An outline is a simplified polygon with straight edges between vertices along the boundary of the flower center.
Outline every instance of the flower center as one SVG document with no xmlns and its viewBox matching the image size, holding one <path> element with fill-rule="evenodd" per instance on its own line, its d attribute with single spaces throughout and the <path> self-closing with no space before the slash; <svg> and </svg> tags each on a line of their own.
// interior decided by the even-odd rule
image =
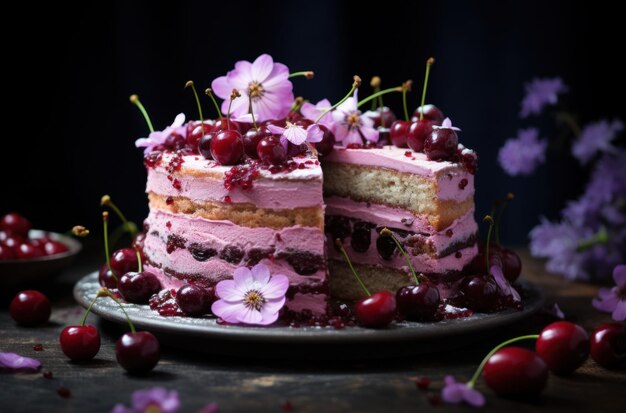
<svg viewBox="0 0 626 413">
<path fill-rule="evenodd" d="M 266 301 L 262 294 L 257 290 L 249 290 L 245 295 L 243 300 L 244 304 L 247 308 L 254 309 L 260 311 Z"/>
<path fill-rule="evenodd" d="M 255 81 L 249 83 L 249 96 L 252 98 L 259 98 L 263 95 L 264 91 L 263 85 Z"/>
<path fill-rule="evenodd" d="M 349 126 L 349 127 L 358 126 L 360 117 L 358 112 L 352 112 L 347 116 L 346 120 Z"/>
</svg>

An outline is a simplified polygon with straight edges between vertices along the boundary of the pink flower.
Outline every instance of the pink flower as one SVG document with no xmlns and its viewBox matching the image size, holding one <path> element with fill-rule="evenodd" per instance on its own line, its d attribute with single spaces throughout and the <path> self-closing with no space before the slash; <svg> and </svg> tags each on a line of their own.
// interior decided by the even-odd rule
<svg viewBox="0 0 626 413">
<path fill-rule="evenodd" d="M 331 114 L 335 123 L 335 138 L 337 142 L 342 142 L 344 146 L 351 144 L 364 144 L 363 140 L 373 142 L 377 142 L 379 138 L 379 132 L 375 129 L 373 120 L 362 115 L 361 111 L 357 108 L 358 100 L 358 90 L 355 89 L 354 96 L 349 98 L 335 109 Z"/>
<path fill-rule="evenodd" d="M 286 140 L 295 145 L 299 145 L 305 142 L 315 143 L 321 141 L 324 133 L 318 125 L 316 124 L 309 125 L 306 130 L 301 126 L 287 121 L 285 129 L 271 124 L 266 127 L 274 134 L 281 134 L 281 141 Z"/>
<path fill-rule="evenodd" d="M 616 321 L 622 321 L 626 320 L 626 265 L 617 265 L 613 271 L 613 278 L 616 284 L 616 286 L 610 289 L 606 288 L 599 288 L 599 299 L 594 299 L 592 303 L 595 308 L 601 311 L 612 313 L 612 318 Z"/>
<path fill-rule="evenodd" d="M 538 115 L 546 105 L 555 105 L 558 101 L 558 95 L 567 92 L 568 88 L 559 77 L 556 78 L 546 78 L 540 79 L 536 78 L 524 85 L 526 93 L 521 104 L 522 108 L 520 112 L 520 117 L 525 118 L 532 114 Z"/>
<path fill-rule="evenodd" d="M 457 404 L 464 402 L 474 407 L 482 407 L 485 403 L 485 399 L 482 393 L 465 383 L 459 383 L 451 376 L 446 376 L 444 379 L 444 387 L 441 394 L 444 402 L 452 404 Z"/>
<path fill-rule="evenodd" d="M 300 110 L 300 111 L 304 117 L 315 122 L 322 113 L 323 112 L 331 108 L 331 103 L 327 99 L 323 99 L 314 105 L 309 102 L 304 102 Z M 332 131 L 334 128 L 334 123 L 332 113 L 329 111 L 317 122 L 328 127 Z"/>
<path fill-rule="evenodd" d="M 111 413 L 140 413 L 147 412 L 176 413 L 180 407 L 178 392 L 174 390 L 170 391 L 161 387 L 156 387 L 149 389 L 144 389 L 133 392 L 132 397 L 132 407 L 128 407 L 122 404 L 118 404 L 112 409 Z"/>
<path fill-rule="evenodd" d="M 262 325 L 269 325 L 277 320 L 279 311 L 285 304 L 285 295 L 289 286 L 289 279 L 284 275 L 271 275 L 268 267 L 263 264 L 258 264 L 251 269 L 240 267 L 234 271 L 233 279 L 220 281 L 216 286 L 216 292 L 221 299 L 212 304 L 212 312 L 217 316 L 230 323 L 240 323 Z"/>
<path fill-rule="evenodd" d="M 441 126 L 437 125 L 433 125 L 432 128 L 435 129 L 451 129 L 455 131 L 461 131 L 461 129 L 457 127 L 452 126 L 452 122 L 451 122 L 450 118 L 446 117 L 442 123 L 442 125 Z"/>
<path fill-rule="evenodd" d="M 230 96 L 233 89 L 237 89 L 242 97 L 233 100 L 231 108 L 231 116 L 237 118 L 249 112 L 249 103 L 252 99 L 252 110 L 257 122 L 273 119 L 281 119 L 286 117 L 294 100 L 292 90 L 293 84 L 288 80 L 289 70 L 284 64 L 274 62 L 271 56 L 267 54 L 262 54 L 253 63 L 246 61 L 237 61 L 234 70 L 229 71 L 226 76 L 219 77 L 212 82 L 212 88 L 215 94 L 225 100 L 222 104 L 222 112 L 227 114 Z"/>
<path fill-rule="evenodd" d="M 33 372 L 38 371 L 41 367 L 41 362 L 35 359 L 22 356 L 18 354 L 14 353 L 4 352 L 0 352 L 0 371 L 8 371 L 12 372 L 23 371 L 28 371 Z"/>
<path fill-rule="evenodd" d="M 173 123 L 162 131 L 154 131 L 149 134 L 148 138 L 143 138 L 137 139 L 135 143 L 136 147 L 145 147 L 144 154 L 148 154 L 153 150 L 155 146 L 164 144 L 165 140 L 174 132 L 185 136 L 185 128 L 182 126 L 185 122 L 185 115 L 181 113 L 176 116 L 176 117 Z"/>
</svg>

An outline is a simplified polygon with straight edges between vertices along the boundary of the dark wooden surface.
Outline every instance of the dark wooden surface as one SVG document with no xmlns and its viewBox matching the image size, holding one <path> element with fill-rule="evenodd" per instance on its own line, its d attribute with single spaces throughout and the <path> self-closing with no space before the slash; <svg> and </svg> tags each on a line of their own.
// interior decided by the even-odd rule
<svg viewBox="0 0 626 413">
<path fill-rule="evenodd" d="M 53 300 L 53 314 L 49 325 L 35 328 L 23 328 L 15 325 L 8 314 L 9 292 L 4 290 L 0 312 L 0 351 L 11 351 L 40 359 L 44 366 L 41 372 L 52 371 L 54 379 L 50 380 L 39 374 L 0 374 L 0 412 L 108 412 L 118 402 L 129 403 L 133 390 L 155 386 L 162 386 L 179 391 L 182 406 L 180 412 L 194 412 L 210 402 L 218 402 L 222 412 L 254 411 L 259 412 L 283 411 L 280 405 L 288 400 L 293 406 L 293 411 L 308 412 L 358 411 L 363 412 L 470 411 L 468 406 L 432 406 L 428 399 L 428 392 L 420 391 L 410 379 L 418 375 L 428 375 L 433 381 L 433 391 L 439 390 L 444 375 L 451 374 L 468 379 L 486 352 L 500 341 L 517 335 L 537 332 L 551 319 L 540 315 L 482 337 L 478 343 L 443 352 L 419 355 L 398 359 L 320 362 L 307 360 L 309 356 L 305 354 L 298 360 L 280 361 L 263 359 L 252 344 L 241 358 L 187 352 L 172 348 L 164 348 L 161 362 L 152 373 L 144 377 L 130 377 L 115 363 L 114 344 L 121 331 L 120 327 L 90 317 L 90 323 L 97 323 L 103 333 L 103 345 L 95 360 L 86 364 L 76 364 L 68 361 L 61 352 L 57 338 L 64 325 L 77 323 L 83 313 L 71 299 L 72 284 L 83 275 L 95 269 L 98 260 L 84 254 L 79 261 L 53 282 L 41 287 Z M 521 401 L 498 398 L 480 380 L 477 387 L 486 395 L 487 405 L 483 410 L 515 412 L 626 411 L 626 371 L 605 371 L 590 360 L 572 376 L 567 378 L 551 376 L 546 391 L 539 399 Z M 545 273 L 541 263 L 531 259 L 523 251 L 524 271 L 526 278 L 541 286 L 547 295 L 547 304 L 558 302 L 568 319 L 579 323 L 589 330 L 610 318 L 591 307 L 591 299 L 597 294 L 597 287 L 579 283 L 571 283 Z M 61 385 L 71 390 L 71 398 L 61 398 L 56 392 Z M 44 351 L 34 351 L 35 344 L 43 344 Z"/>
</svg>

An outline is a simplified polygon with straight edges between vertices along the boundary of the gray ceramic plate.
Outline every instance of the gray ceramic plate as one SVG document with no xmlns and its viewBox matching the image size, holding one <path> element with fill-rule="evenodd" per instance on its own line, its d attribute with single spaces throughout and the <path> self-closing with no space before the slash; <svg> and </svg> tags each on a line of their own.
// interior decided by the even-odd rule
<svg viewBox="0 0 626 413">
<path fill-rule="evenodd" d="M 520 283 L 525 293 L 524 309 L 520 311 L 507 311 L 494 314 L 476 314 L 470 317 L 431 323 L 401 322 L 384 329 L 370 329 L 355 327 L 341 329 L 321 328 L 260 327 L 219 325 L 214 318 L 164 317 L 153 311 L 146 305 L 124 304 L 125 308 L 136 327 L 154 332 L 165 343 L 191 350 L 236 355 L 250 353 L 250 345 L 254 344 L 254 354 L 267 357 L 349 358 L 395 356 L 432 351 L 461 346 L 484 336 L 483 332 L 519 321 L 538 311 L 544 305 L 541 290 L 523 279 Z M 79 280 L 74 289 L 74 298 L 86 308 L 94 298 L 100 287 L 95 272 Z M 100 298 L 94 306 L 92 311 L 106 320 L 126 324 L 122 311 L 110 298 Z"/>
</svg>

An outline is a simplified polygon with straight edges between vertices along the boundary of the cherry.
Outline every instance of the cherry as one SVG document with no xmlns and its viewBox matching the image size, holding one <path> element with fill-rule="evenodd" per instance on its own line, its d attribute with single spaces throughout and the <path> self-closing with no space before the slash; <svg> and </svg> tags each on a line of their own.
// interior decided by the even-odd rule
<svg viewBox="0 0 626 413">
<path fill-rule="evenodd" d="M 286 126 L 287 119 L 271 119 L 263 122 L 262 125 L 265 126 L 273 125 L 278 127 L 285 128 Z"/>
<path fill-rule="evenodd" d="M 371 241 L 371 225 L 368 223 L 360 221 L 354 223 L 353 230 L 350 243 L 353 250 L 361 253 L 365 252 L 369 249 Z"/>
<path fill-rule="evenodd" d="M 0 242 L 0 261 L 5 260 L 10 260 L 15 259 L 15 255 L 12 248 L 7 247 L 3 242 Z"/>
<path fill-rule="evenodd" d="M 141 304 L 147 303 L 152 295 L 156 294 L 162 289 L 159 281 L 153 273 L 146 271 L 141 272 L 129 272 L 125 274 L 119 279 L 118 288 L 120 293 L 125 300 L 129 302 Z"/>
<path fill-rule="evenodd" d="M 409 147 L 416 152 L 420 152 L 424 150 L 424 145 L 427 138 L 432 134 L 433 128 L 432 129 L 433 123 L 430 121 L 425 119 L 423 120 L 418 120 L 411 123 L 409 129 L 407 133 L 407 143 Z"/>
<path fill-rule="evenodd" d="M 445 117 L 441 110 L 432 104 L 428 104 L 423 106 L 418 107 L 414 112 L 411 120 L 416 121 L 420 119 L 420 115 L 423 107 L 424 114 L 423 119 L 431 122 L 435 125 L 441 125 Z"/>
<path fill-rule="evenodd" d="M 395 243 L 391 237 L 379 236 L 376 241 L 376 245 L 378 253 L 383 259 L 387 260 L 391 260 L 392 257 L 397 247 Z"/>
<path fill-rule="evenodd" d="M 115 277 L 112 272 L 108 267 L 107 264 L 104 264 L 99 271 L 99 275 L 98 279 L 100 285 L 112 289 L 117 287 L 118 281 Z"/>
<path fill-rule="evenodd" d="M 44 255 L 44 251 L 28 242 L 20 243 L 14 250 L 15 256 L 18 260 L 19 259 L 25 260 L 30 259 L 41 257 Z"/>
<path fill-rule="evenodd" d="M 501 247 L 499 251 L 502 262 L 503 268 L 503 273 L 506 279 L 511 283 L 515 282 L 521 274 L 522 265 L 520 257 L 513 251 L 505 247 Z"/>
<path fill-rule="evenodd" d="M 10 249 L 15 253 L 16 248 L 18 248 L 22 243 L 26 242 L 25 238 L 22 237 L 18 235 L 10 233 L 3 241 L 5 246 Z"/>
<path fill-rule="evenodd" d="M 223 165 L 234 165 L 238 163 L 243 155 L 244 149 L 243 140 L 239 131 L 230 129 L 232 130 L 223 130 L 217 133 L 211 140 L 210 149 L 212 157 L 218 162 Z"/>
<path fill-rule="evenodd" d="M 545 388 L 548 377 L 548 369 L 543 359 L 533 352 L 523 348 L 517 347 L 506 347 L 501 349 L 491 356 L 484 367 L 483 374 L 485 381 L 490 388 L 499 395 L 507 396 L 530 395 L 538 394 Z"/>
<path fill-rule="evenodd" d="M 440 295 L 438 289 L 428 281 L 424 280 L 417 285 L 413 285 L 402 287 L 396 292 L 396 300 L 399 312 L 409 320 L 420 321 L 432 321 L 440 303 Z"/>
<path fill-rule="evenodd" d="M 412 122 L 401 120 L 397 120 L 392 123 L 389 134 L 390 134 L 390 139 L 393 144 L 398 147 L 403 148 L 407 147 L 407 142 L 408 132 Z"/>
<path fill-rule="evenodd" d="M 384 128 L 388 128 L 395 122 L 397 118 L 395 114 L 391 111 L 389 107 L 384 106 L 378 108 L 375 110 L 369 110 L 362 115 L 373 120 L 374 124 L 373 127 L 376 128 L 382 127 Z"/>
<path fill-rule="evenodd" d="M 308 127 L 314 124 L 314 121 L 311 120 L 306 118 L 302 118 L 300 119 L 299 119 L 294 122 L 296 125 L 300 126 L 306 130 Z"/>
<path fill-rule="evenodd" d="M 42 324 L 47 322 L 51 313 L 51 306 L 47 297 L 39 291 L 31 290 L 26 290 L 18 293 L 11 302 L 9 310 L 11 316 L 19 325 L 30 326 Z"/>
<path fill-rule="evenodd" d="M 124 248 L 114 251 L 110 258 L 110 268 L 118 278 L 127 273 L 127 272 L 136 271 L 138 270 L 138 262 L 136 250 L 133 248 Z"/>
<path fill-rule="evenodd" d="M 200 316 L 211 312 L 211 306 L 216 299 L 213 288 L 205 288 L 195 285 L 184 285 L 176 292 L 176 301 L 181 310 L 187 315 L 192 316 Z"/>
<path fill-rule="evenodd" d="M 76 325 L 66 327 L 61 333 L 59 338 L 62 351 L 67 357 L 74 361 L 85 361 L 93 359 L 100 349 L 101 341 L 100 334 L 96 327 L 89 325 Z"/>
<path fill-rule="evenodd" d="M 43 249 L 45 255 L 53 255 L 63 253 L 68 251 L 69 249 L 66 245 L 58 241 L 51 240 L 44 242 Z"/>
<path fill-rule="evenodd" d="M 382 290 L 358 301 L 355 305 L 354 309 L 356 319 L 360 325 L 367 327 L 384 327 L 391 323 L 395 317 L 396 307 L 396 299 L 394 294 L 386 290 Z"/>
<path fill-rule="evenodd" d="M 206 159 L 213 159 L 210 148 L 211 148 L 211 143 L 216 134 L 215 132 L 211 132 L 204 135 L 198 142 L 198 152 Z"/>
<path fill-rule="evenodd" d="M 185 145 L 187 141 L 186 140 L 183 136 L 175 132 L 173 132 L 165 139 L 164 143 L 163 143 L 166 148 L 172 150 L 178 150 L 182 149 Z"/>
<path fill-rule="evenodd" d="M 590 352 L 592 359 L 601 366 L 610 368 L 623 366 L 626 362 L 626 325 L 619 323 L 606 323 L 601 325 L 595 330 L 591 336 Z"/>
<path fill-rule="evenodd" d="M 217 133 L 221 131 L 230 130 L 236 131 L 241 133 L 241 129 L 239 124 L 232 120 L 228 120 L 227 118 L 221 117 L 216 120 L 212 125 L 213 129 L 212 130 Z"/>
<path fill-rule="evenodd" d="M 570 374 L 584 363 L 589 354 L 589 337 L 583 328 L 573 323 L 565 321 L 558 321 L 545 327 L 540 334 L 536 342 L 536 353 L 543 358 L 550 370 L 557 374 L 562 375 Z"/>
<path fill-rule="evenodd" d="M 297 145 L 292 144 L 294 143 L 288 142 L 288 145 L 287 154 L 289 157 L 293 157 L 306 154 L 307 150 L 308 150 L 308 146 L 304 143 Z"/>
<path fill-rule="evenodd" d="M 488 277 L 485 275 L 474 275 L 464 279 L 461 285 L 460 290 L 467 306 L 475 311 L 484 312 L 495 310 L 498 298 L 498 288 L 492 277 Z"/>
<path fill-rule="evenodd" d="M 432 131 L 431 135 L 427 136 L 424 142 L 424 150 L 429 160 L 441 161 L 446 160 L 455 154 L 458 144 L 458 137 L 455 131 L 449 128 L 439 128 Z"/>
<path fill-rule="evenodd" d="M 258 130 L 254 128 L 249 129 L 243 136 L 244 150 L 247 156 L 253 159 L 258 159 L 259 157 L 257 150 L 257 147 L 260 140 L 264 138 L 272 135 L 271 131 L 266 127 L 261 126 Z"/>
<path fill-rule="evenodd" d="M 470 149 L 466 148 L 460 143 L 457 147 L 457 152 L 456 156 L 457 156 L 461 163 L 469 173 L 474 174 L 476 173 L 478 160 L 478 156 L 476 152 Z"/>
<path fill-rule="evenodd" d="M 153 369 L 157 364 L 160 358 L 160 346 L 158 341 L 154 335 L 149 332 L 141 331 L 126 333 L 116 341 L 116 358 L 119 364 L 127 371 L 132 374 L 138 374 L 145 373 Z"/>
<path fill-rule="evenodd" d="M 26 238 L 28 237 L 28 233 L 32 226 L 29 220 L 28 220 L 18 213 L 17 212 L 13 212 L 5 215 L 0 220 L 0 230 L 6 231 L 6 232 Z"/>
<path fill-rule="evenodd" d="M 279 165 L 285 162 L 287 155 L 285 149 L 281 143 L 279 138 L 272 135 L 264 137 L 260 140 L 257 146 L 257 151 L 259 159 L 264 163 L 267 164 Z"/>
<path fill-rule="evenodd" d="M 198 152 L 198 148 L 199 142 L 201 138 L 209 133 L 213 131 L 213 126 L 209 123 L 205 121 L 203 125 L 201 122 L 190 122 L 187 124 L 186 135 L 186 143 L 188 147 L 192 149 L 193 152 Z"/>
<path fill-rule="evenodd" d="M 319 128 L 323 131 L 323 136 L 321 141 L 314 144 L 316 149 L 321 156 L 325 156 L 329 154 L 333 151 L 335 142 L 335 137 L 333 133 L 326 125 L 318 124 Z"/>
</svg>

